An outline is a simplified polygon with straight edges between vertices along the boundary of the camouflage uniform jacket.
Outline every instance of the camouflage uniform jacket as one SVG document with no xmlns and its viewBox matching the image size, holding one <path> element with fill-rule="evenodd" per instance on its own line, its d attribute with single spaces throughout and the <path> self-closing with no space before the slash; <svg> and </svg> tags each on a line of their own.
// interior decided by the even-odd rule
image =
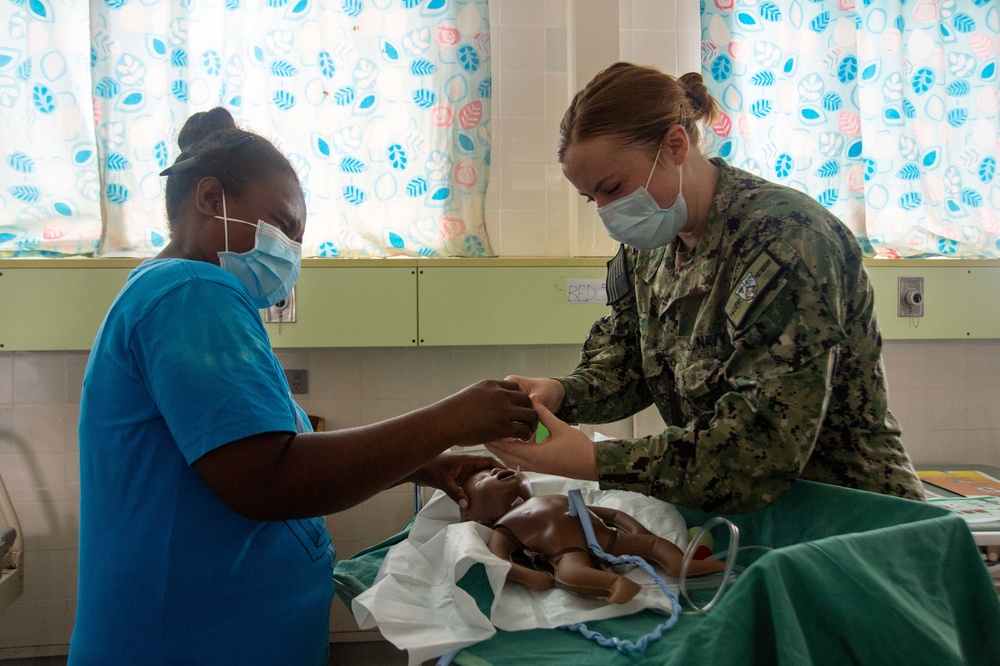
<svg viewBox="0 0 1000 666">
<path fill-rule="evenodd" d="M 856 238 L 837 218 L 808 196 L 713 160 L 721 171 L 704 234 L 687 259 L 678 264 L 675 244 L 645 252 L 623 247 L 608 269 L 625 268 L 624 287 L 610 314 L 595 323 L 583 348 L 581 364 L 568 376 L 559 378 L 567 392 L 559 416 L 570 423 L 603 423 L 626 418 L 654 402 L 668 427 L 660 435 L 595 444 L 601 487 L 636 491 L 684 506 L 723 512 L 745 512 L 767 507 L 798 478 L 912 498 L 923 498 L 921 487 L 901 443 L 899 425 L 889 411 L 873 293 Z"/>
</svg>

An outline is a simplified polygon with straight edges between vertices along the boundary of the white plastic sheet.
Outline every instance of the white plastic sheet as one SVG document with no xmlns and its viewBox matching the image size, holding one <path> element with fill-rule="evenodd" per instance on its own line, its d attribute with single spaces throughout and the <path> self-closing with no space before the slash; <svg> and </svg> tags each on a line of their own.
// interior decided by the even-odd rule
<svg viewBox="0 0 1000 666">
<path fill-rule="evenodd" d="M 671 602 L 645 572 L 637 568 L 623 573 L 644 586 L 641 592 L 627 604 L 611 604 L 603 600 L 579 596 L 562 589 L 536 590 L 505 581 L 509 564 L 491 553 L 486 546 L 492 529 L 470 522 L 460 522 L 458 506 L 439 491 L 416 517 L 407 540 L 390 548 L 373 586 L 354 599 L 352 609 L 361 629 L 378 627 L 383 636 L 399 648 L 407 650 L 411 666 L 492 637 L 497 627 L 507 631 L 556 627 L 575 622 L 585 622 L 632 614 L 644 608 L 671 612 Z M 599 490 L 594 483 L 529 473 L 534 495 L 565 494 L 572 488 L 580 488 L 586 504 L 611 507 L 627 512 L 653 532 L 686 549 L 687 531 L 683 518 L 671 505 L 637 493 Z M 475 563 L 483 563 L 494 597 L 489 619 L 480 612 L 473 598 L 457 584 Z"/>
</svg>

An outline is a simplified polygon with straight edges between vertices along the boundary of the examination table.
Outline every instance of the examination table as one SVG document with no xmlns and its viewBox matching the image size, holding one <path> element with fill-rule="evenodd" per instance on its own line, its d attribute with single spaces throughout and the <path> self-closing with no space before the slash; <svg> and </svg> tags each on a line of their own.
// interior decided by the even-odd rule
<svg viewBox="0 0 1000 666">
<path fill-rule="evenodd" d="M 452 663 L 469 666 L 516 664 L 630 664 L 734 664 L 867 664 L 1000 665 L 1000 603 L 966 523 L 956 515 L 928 504 L 800 480 L 767 510 L 727 517 L 740 528 L 740 544 L 773 547 L 750 564 L 707 615 L 683 614 L 676 627 L 639 654 L 628 655 L 600 646 L 575 633 L 560 629 L 499 632 L 491 639 L 462 650 Z M 407 530 L 336 565 L 337 593 L 350 609 L 352 599 L 373 584 L 389 547 L 407 537 Z M 663 621 L 663 616 L 646 611 L 632 616 L 591 623 L 590 629 L 634 641 Z M 460 584 L 488 615 L 492 594 L 482 571 L 473 567 Z M 680 509 L 689 527 L 705 524 L 714 514 Z M 728 535 L 716 529 L 715 553 L 726 550 Z"/>
</svg>

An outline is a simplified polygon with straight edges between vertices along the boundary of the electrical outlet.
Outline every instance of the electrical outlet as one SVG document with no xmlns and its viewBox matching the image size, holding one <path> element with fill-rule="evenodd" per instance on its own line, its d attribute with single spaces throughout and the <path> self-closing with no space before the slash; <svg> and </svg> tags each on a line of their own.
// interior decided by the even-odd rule
<svg viewBox="0 0 1000 666">
<path fill-rule="evenodd" d="M 924 317 L 924 279 L 921 277 L 898 277 L 898 317 Z"/>
<path fill-rule="evenodd" d="M 303 394 L 308 393 L 308 371 L 304 369 L 296 369 L 292 370 L 284 370 L 290 389 L 292 394 Z"/>
</svg>

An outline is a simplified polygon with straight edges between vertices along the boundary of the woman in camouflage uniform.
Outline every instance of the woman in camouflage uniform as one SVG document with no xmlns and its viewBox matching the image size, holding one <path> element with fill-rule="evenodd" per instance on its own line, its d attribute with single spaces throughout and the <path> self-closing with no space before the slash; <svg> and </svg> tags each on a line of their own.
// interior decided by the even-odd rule
<svg viewBox="0 0 1000 666">
<path fill-rule="evenodd" d="M 610 235 L 624 244 L 609 263 L 608 296 L 612 312 L 594 324 L 575 371 L 560 378 L 513 377 L 533 398 L 550 437 L 540 445 L 503 441 L 489 446 L 505 463 L 525 469 L 599 480 L 602 487 L 637 491 L 683 506 L 723 512 L 746 512 L 766 507 L 800 478 L 916 499 L 924 495 L 902 444 L 898 423 L 889 411 L 872 288 L 855 237 L 836 217 L 808 196 L 702 155 L 698 145 L 698 124 L 712 119 L 716 105 L 696 72 L 675 78 L 652 69 L 620 62 L 598 74 L 574 99 L 561 123 L 558 154 L 565 176 L 596 208 Z M 567 423 L 606 423 L 630 416 L 655 403 L 667 428 L 654 436 L 595 443 Z"/>
</svg>

